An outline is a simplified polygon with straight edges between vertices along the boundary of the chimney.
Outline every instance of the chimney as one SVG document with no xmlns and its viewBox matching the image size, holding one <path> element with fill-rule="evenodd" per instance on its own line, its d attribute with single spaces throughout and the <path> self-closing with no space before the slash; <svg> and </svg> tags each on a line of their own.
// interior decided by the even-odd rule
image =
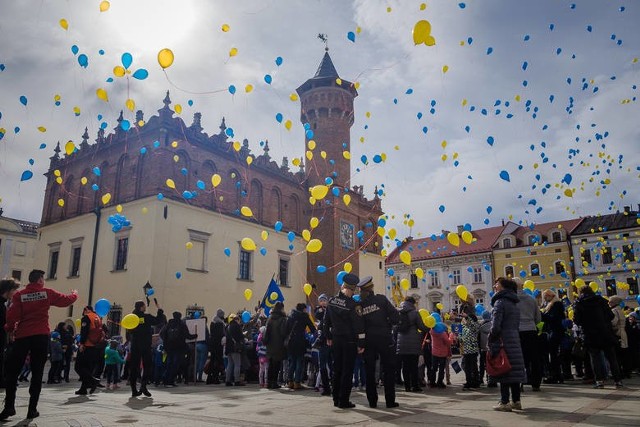
<svg viewBox="0 0 640 427">
<path fill-rule="evenodd" d="M 460 234 L 464 231 L 464 226 L 462 225 L 458 225 L 457 228 L 457 233 Z"/>
<path fill-rule="evenodd" d="M 503 218 L 502 220 L 502 226 L 506 225 L 505 224 L 505 222 Z"/>
</svg>

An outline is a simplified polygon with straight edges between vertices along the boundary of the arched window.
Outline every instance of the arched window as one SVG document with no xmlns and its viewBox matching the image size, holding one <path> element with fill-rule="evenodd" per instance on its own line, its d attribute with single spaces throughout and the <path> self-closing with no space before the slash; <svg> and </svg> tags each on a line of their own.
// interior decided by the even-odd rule
<svg viewBox="0 0 640 427">
<path fill-rule="evenodd" d="M 266 219 L 269 223 L 274 223 L 277 221 L 282 221 L 282 200 L 281 193 L 278 187 L 274 187 L 271 191 L 271 194 L 269 206 L 270 207 L 269 212 L 275 213 L 275 218 L 271 217 Z"/>
<path fill-rule="evenodd" d="M 262 184 L 256 179 L 251 181 L 250 195 L 249 193 L 250 204 L 255 220 L 259 223 L 261 223 L 263 218 L 263 195 Z"/>
<path fill-rule="evenodd" d="M 540 267 L 538 263 L 534 263 L 530 264 L 530 276 L 540 276 Z"/>
<path fill-rule="evenodd" d="M 208 187 L 211 183 L 211 179 L 213 175 L 217 173 L 217 168 L 214 162 L 210 160 L 208 160 L 203 163 L 203 174 L 202 179 Z M 209 209 L 216 210 L 217 198 L 219 196 L 217 188 L 210 193 L 209 200 L 207 204 Z"/>
<path fill-rule="evenodd" d="M 527 241 L 528 245 L 533 245 L 537 243 L 540 243 L 540 239 L 538 235 L 534 234 L 531 234 L 527 236 Z"/>
<path fill-rule="evenodd" d="M 552 237 L 551 239 L 553 243 L 560 242 L 562 241 L 562 233 L 559 231 L 554 231 L 551 236 Z"/>
<path fill-rule="evenodd" d="M 298 197 L 295 195 L 291 195 L 289 199 L 288 210 L 288 226 L 292 229 L 297 231 L 300 230 L 300 215 L 299 211 L 300 203 Z"/>
<path fill-rule="evenodd" d="M 129 159 L 128 154 L 123 154 L 118 161 L 116 172 L 114 194 L 114 202 L 118 203 L 122 201 L 122 183 L 127 178 L 122 176 L 124 168 L 128 165 Z"/>
</svg>

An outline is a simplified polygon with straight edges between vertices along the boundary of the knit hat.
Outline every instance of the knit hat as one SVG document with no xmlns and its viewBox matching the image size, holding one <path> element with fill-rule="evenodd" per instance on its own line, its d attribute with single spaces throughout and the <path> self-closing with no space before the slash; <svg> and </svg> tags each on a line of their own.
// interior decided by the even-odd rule
<svg viewBox="0 0 640 427">
<path fill-rule="evenodd" d="M 328 299 L 327 295 L 323 293 L 324 294 L 321 294 L 318 298 L 318 302 L 323 301 L 321 300 L 328 301 Z"/>
<path fill-rule="evenodd" d="M 349 273 L 343 276 L 343 286 L 348 289 L 352 291 L 356 291 L 356 287 L 360 281 L 359 277 L 353 274 Z"/>
</svg>

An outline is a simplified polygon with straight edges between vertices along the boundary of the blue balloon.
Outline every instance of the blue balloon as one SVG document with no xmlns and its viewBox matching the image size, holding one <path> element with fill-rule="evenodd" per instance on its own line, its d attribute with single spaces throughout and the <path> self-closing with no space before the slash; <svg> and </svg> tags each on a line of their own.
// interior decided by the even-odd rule
<svg viewBox="0 0 640 427">
<path fill-rule="evenodd" d="M 259 252 L 260 252 L 261 255 L 265 256 L 267 253 L 267 249 L 263 247 L 261 247 Z"/>
<path fill-rule="evenodd" d="M 199 319 L 201 316 L 201 312 L 199 311 L 195 311 L 193 314 L 193 318 L 195 319 Z"/>
<path fill-rule="evenodd" d="M 446 331 L 447 329 L 446 325 L 440 322 L 437 322 L 433 329 L 436 333 L 441 333 Z"/>
<path fill-rule="evenodd" d="M 293 242 L 295 238 L 295 233 L 293 231 L 289 231 L 291 232 L 288 232 L 287 237 L 289 241 L 289 242 Z"/>
<path fill-rule="evenodd" d="M 355 294 L 354 296 L 353 294 L 353 300 L 356 302 L 360 302 L 361 300 L 361 296 L 359 294 Z"/>
<path fill-rule="evenodd" d="M 276 223 L 274 225 L 274 230 L 278 232 L 282 230 L 283 226 L 283 225 L 281 221 L 276 221 Z"/>
<path fill-rule="evenodd" d="M 509 174 L 506 170 L 502 170 L 499 175 L 501 179 L 503 179 L 505 181 L 510 182 L 510 178 Z"/>
<path fill-rule="evenodd" d="M 342 285 L 344 281 L 344 276 L 347 274 L 346 271 L 340 271 L 337 275 L 336 280 L 337 278 L 337 283 L 340 285 Z"/>
<path fill-rule="evenodd" d="M 197 187 L 202 190 L 205 190 L 205 183 L 203 181 L 199 180 L 198 180 L 196 184 Z"/>
<path fill-rule="evenodd" d="M 22 95 L 19 99 L 21 104 L 23 104 L 25 106 L 27 105 L 28 101 L 26 96 Z"/>
<path fill-rule="evenodd" d="M 268 74 L 267 73 L 264 77 L 264 80 L 267 84 L 271 84 L 272 82 L 272 76 Z"/>
<path fill-rule="evenodd" d="M 101 317 L 107 316 L 111 308 L 111 305 L 109 301 L 105 299 L 101 299 L 96 302 L 95 307 L 95 312 Z"/>
<path fill-rule="evenodd" d="M 91 187 L 93 191 L 95 191 L 99 190 L 99 186 L 98 185 L 94 183 Z"/>
<path fill-rule="evenodd" d="M 231 253 L 230 249 L 229 248 L 225 248 L 224 250 L 224 254 L 228 257 L 230 257 Z"/>
<path fill-rule="evenodd" d="M 438 313 L 431 313 L 431 316 L 435 319 L 437 323 L 441 323 L 442 322 L 442 318 L 440 314 Z"/>
<path fill-rule="evenodd" d="M 248 323 L 251 319 L 251 315 L 248 311 L 244 311 L 241 316 L 243 323 Z"/>
<path fill-rule="evenodd" d="M 476 304 L 475 307 L 475 311 L 477 316 L 481 316 L 485 310 L 485 307 L 481 304 Z"/>
<path fill-rule="evenodd" d="M 33 175 L 32 171 L 28 170 L 26 170 L 22 173 L 20 181 L 26 181 L 32 178 L 33 176 Z"/>
<path fill-rule="evenodd" d="M 182 273 L 180 272 L 176 272 L 175 276 L 176 276 L 177 279 L 180 279 L 182 277 Z"/>
<path fill-rule="evenodd" d="M 155 292 L 153 288 L 151 288 L 147 290 L 146 294 L 147 296 L 151 296 L 154 295 Z"/>
<path fill-rule="evenodd" d="M 78 62 L 81 67 L 86 68 L 88 67 L 88 58 L 86 54 L 80 54 L 77 59 Z"/>
<path fill-rule="evenodd" d="M 100 168 L 98 167 L 94 167 L 92 171 L 96 176 L 100 176 L 101 174 Z"/>
<path fill-rule="evenodd" d="M 133 73 L 132 77 L 139 80 L 143 80 L 147 78 L 148 76 L 148 71 L 145 69 L 138 69 Z"/>
<path fill-rule="evenodd" d="M 126 53 L 123 54 L 121 58 L 123 67 L 126 69 L 128 69 L 131 64 L 133 59 L 131 54 L 126 52 Z"/>
<path fill-rule="evenodd" d="M 278 66 L 282 65 L 283 61 L 283 58 L 281 57 L 277 57 L 275 60 L 276 65 Z"/>
<path fill-rule="evenodd" d="M 351 31 L 350 30 L 347 34 L 347 37 L 351 42 L 355 42 L 355 37 L 356 39 L 355 33 Z"/>
<path fill-rule="evenodd" d="M 393 268 L 389 268 L 387 271 L 387 274 L 390 276 L 394 276 L 395 272 Z"/>
<path fill-rule="evenodd" d="M 327 267 L 323 265 L 318 265 L 316 268 L 317 272 L 320 273 L 325 273 L 327 271 Z"/>
</svg>

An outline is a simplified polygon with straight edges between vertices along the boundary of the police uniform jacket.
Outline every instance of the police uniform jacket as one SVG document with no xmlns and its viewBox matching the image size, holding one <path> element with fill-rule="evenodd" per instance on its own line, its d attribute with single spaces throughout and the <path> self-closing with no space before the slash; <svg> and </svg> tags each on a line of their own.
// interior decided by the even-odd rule
<svg viewBox="0 0 640 427">
<path fill-rule="evenodd" d="M 359 347 L 363 347 L 365 338 L 364 325 L 361 306 L 352 299 L 339 292 L 338 294 L 330 298 L 327 307 L 327 311 L 324 318 L 324 333 L 327 339 L 331 339 L 340 340 L 348 342 L 357 342 Z"/>
<path fill-rule="evenodd" d="M 367 340 L 384 338 L 382 339 L 387 339 L 391 338 L 391 327 L 399 322 L 399 314 L 385 295 L 373 294 L 365 298 L 361 304 Z"/>
</svg>

